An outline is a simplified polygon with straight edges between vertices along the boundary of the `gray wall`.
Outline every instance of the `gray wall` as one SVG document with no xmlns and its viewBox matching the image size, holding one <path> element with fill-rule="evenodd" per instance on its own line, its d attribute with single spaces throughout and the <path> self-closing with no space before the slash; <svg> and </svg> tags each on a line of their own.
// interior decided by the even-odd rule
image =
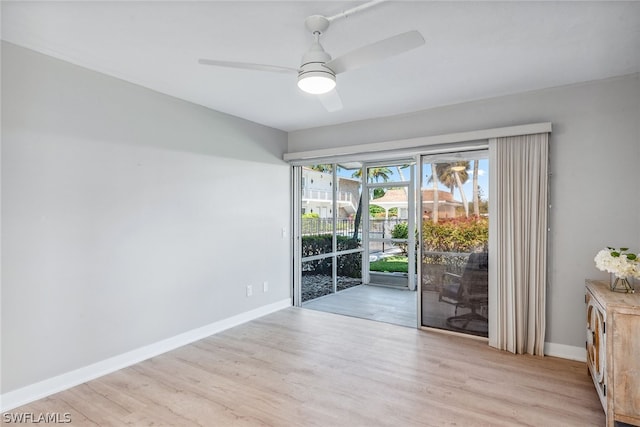
<svg viewBox="0 0 640 427">
<path fill-rule="evenodd" d="M 549 267 L 547 302 L 547 342 L 577 347 L 585 346 L 583 287 L 585 278 L 607 278 L 595 268 L 593 259 L 598 250 L 606 246 L 628 246 L 640 252 L 640 75 L 633 75 L 438 108 L 395 117 L 349 123 L 335 126 L 293 132 L 289 134 L 289 152 L 394 140 L 540 122 L 552 122 L 550 161 L 552 173 L 550 184 L 552 207 L 550 216 Z"/>
<path fill-rule="evenodd" d="M 280 233 L 290 225 L 289 168 L 281 159 L 287 142 L 285 133 L 203 108 L 3 42 L 2 49 L 2 292 L 1 296 L 2 394 L 10 391 L 289 297 L 290 246 Z M 254 296 L 246 298 L 245 285 L 254 284 Z M 270 291 L 262 293 L 262 281 L 269 281 Z"/>
<path fill-rule="evenodd" d="M 1 295 L 2 394 L 176 335 L 289 297 L 290 243 L 281 237 L 281 229 L 290 227 L 289 167 L 280 160 L 287 147 L 287 134 L 179 100 L 8 44 L 2 43 L 2 284 Z M 593 268 L 593 255 L 605 245 L 627 245 L 640 250 L 640 130 L 640 76 L 631 76 L 445 107 L 402 116 L 289 133 L 288 152 L 547 121 L 555 125 L 551 139 L 552 199 L 547 342 L 583 346 L 583 278 L 605 276 Z M 247 283 L 257 288 L 251 298 L 244 296 Z M 258 289 L 265 279 L 271 284 L 268 294 Z"/>
</svg>

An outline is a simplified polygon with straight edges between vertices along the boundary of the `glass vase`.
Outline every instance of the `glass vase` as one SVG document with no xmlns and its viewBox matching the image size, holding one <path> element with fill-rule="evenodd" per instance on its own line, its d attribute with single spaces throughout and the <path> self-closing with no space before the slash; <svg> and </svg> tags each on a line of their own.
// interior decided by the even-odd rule
<svg viewBox="0 0 640 427">
<path fill-rule="evenodd" d="M 610 276 L 610 290 L 616 292 L 620 292 L 633 293 L 635 292 L 633 280 L 632 278 L 623 278 L 615 276 L 616 275 L 612 273 Z"/>
</svg>

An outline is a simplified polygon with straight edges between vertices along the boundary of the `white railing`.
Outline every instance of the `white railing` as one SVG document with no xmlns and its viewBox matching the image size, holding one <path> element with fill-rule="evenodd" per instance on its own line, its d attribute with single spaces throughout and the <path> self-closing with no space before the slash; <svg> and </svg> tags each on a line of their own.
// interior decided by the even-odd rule
<svg viewBox="0 0 640 427">
<path fill-rule="evenodd" d="M 302 192 L 302 201 L 331 201 L 333 196 L 331 191 L 324 190 L 304 189 Z M 337 201 L 342 202 L 346 202 L 353 203 L 353 194 L 349 192 L 338 191 L 336 197 L 337 195 Z"/>
</svg>

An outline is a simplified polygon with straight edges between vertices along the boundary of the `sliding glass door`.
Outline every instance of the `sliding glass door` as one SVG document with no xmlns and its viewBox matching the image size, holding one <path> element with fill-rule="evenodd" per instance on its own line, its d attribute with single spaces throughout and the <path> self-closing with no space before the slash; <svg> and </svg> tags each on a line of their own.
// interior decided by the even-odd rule
<svg viewBox="0 0 640 427">
<path fill-rule="evenodd" d="M 488 153 L 482 152 L 444 154 L 421 157 L 421 192 L 420 196 L 421 216 L 420 234 L 421 238 L 421 301 L 421 321 L 423 326 L 488 337 L 488 224 L 489 220 L 488 201 L 489 194 L 488 175 Z"/>
<path fill-rule="evenodd" d="M 302 166 L 294 168 L 294 205 L 296 209 L 295 240 L 294 303 L 302 307 L 413 327 L 418 327 L 417 315 L 415 174 L 416 162 L 413 158 L 384 163 L 348 162 Z"/>
<path fill-rule="evenodd" d="M 298 206 L 296 251 L 298 255 L 296 261 L 297 268 L 296 305 L 300 305 L 306 302 L 361 284 L 362 268 L 362 245 L 359 236 L 361 232 L 361 217 L 358 213 L 361 197 L 361 163 L 353 164 L 317 164 L 296 168 L 295 183 L 297 187 L 295 202 Z"/>
<path fill-rule="evenodd" d="M 294 302 L 297 306 L 410 326 L 431 327 L 486 337 L 488 333 L 488 234 L 489 215 L 488 152 L 479 151 L 419 156 L 393 161 L 320 164 L 296 167 L 294 179 L 296 215 Z"/>
</svg>

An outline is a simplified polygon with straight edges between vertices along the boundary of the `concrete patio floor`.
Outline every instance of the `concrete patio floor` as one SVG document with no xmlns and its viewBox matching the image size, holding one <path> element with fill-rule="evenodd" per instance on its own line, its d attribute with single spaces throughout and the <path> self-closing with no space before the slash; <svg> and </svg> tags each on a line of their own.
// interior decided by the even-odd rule
<svg viewBox="0 0 640 427">
<path fill-rule="evenodd" d="M 302 304 L 303 308 L 394 324 L 402 326 L 417 327 L 417 292 L 403 288 L 399 288 L 371 285 L 359 285 L 344 290 L 308 301 Z M 446 324 L 447 319 L 457 314 L 464 314 L 470 310 L 460 308 L 456 314 L 454 306 L 438 301 L 438 292 L 428 291 L 422 291 L 422 321 L 424 326 L 432 327 L 477 335 L 486 336 L 486 331 L 478 330 L 474 331 L 453 329 Z"/>
<path fill-rule="evenodd" d="M 362 318 L 409 327 L 417 327 L 417 292 L 403 289 L 371 285 L 359 285 L 303 303 L 302 307 L 304 308 Z"/>
</svg>

